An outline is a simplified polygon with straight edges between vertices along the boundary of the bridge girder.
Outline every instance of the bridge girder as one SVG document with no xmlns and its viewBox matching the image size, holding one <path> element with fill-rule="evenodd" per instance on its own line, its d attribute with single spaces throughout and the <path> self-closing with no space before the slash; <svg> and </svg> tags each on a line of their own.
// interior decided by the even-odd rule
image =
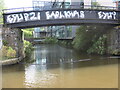
<svg viewBox="0 0 120 90">
<path fill-rule="evenodd" d="M 28 28 L 33 27 L 48 26 L 65 25 L 72 25 L 93 24 L 111 25 L 115 25 L 115 26 L 119 25 L 120 11 L 110 10 L 99 10 L 83 9 L 52 9 L 54 10 L 50 10 L 34 11 L 17 12 L 13 13 L 5 13 L 3 14 L 4 20 L 4 25 L 5 25 L 12 28 Z"/>
</svg>

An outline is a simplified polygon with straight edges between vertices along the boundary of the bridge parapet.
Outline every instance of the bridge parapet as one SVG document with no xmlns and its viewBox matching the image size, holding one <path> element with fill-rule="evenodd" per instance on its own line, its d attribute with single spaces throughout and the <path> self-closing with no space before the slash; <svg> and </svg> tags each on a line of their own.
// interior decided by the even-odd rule
<svg viewBox="0 0 120 90">
<path fill-rule="evenodd" d="M 60 8 L 62 7 L 54 8 L 50 7 L 52 6 L 40 6 L 36 8 L 37 7 L 27 7 L 15 8 L 7 9 L 3 9 L 3 12 L 4 14 L 9 13 L 24 12 L 29 11 L 39 11 L 37 10 L 41 11 L 46 10 L 51 10 L 62 9 L 85 9 L 98 10 L 118 10 L 118 8 L 117 7 L 103 6 L 99 6 L 87 5 L 83 5 L 85 6 L 81 8 L 81 6 L 79 5 L 65 5 L 65 7 L 63 8 L 64 7 Z M 47 7 L 47 8 L 46 9 L 46 7 Z"/>
</svg>

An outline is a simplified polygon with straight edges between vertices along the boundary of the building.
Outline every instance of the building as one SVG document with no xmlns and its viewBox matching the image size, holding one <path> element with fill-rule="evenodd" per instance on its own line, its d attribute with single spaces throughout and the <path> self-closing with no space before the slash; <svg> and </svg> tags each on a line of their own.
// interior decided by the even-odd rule
<svg viewBox="0 0 120 90">
<path fill-rule="evenodd" d="M 119 9 L 117 10 L 120 10 L 120 0 L 113 0 L 113 2 L 117 5 L 115 6 Z"/>
<path fill-rule="evenodd" d="M 76 29 L 78 26 L 74 26 L 67 25 L 63 26 L 53 26 L 52 30 L 53 28 L 53 32 L 54 30 L 55 32 L 53 36 L 56 36 L 58 38 L 66 38 L 70 37 L 74 38 L 75 37 Z M 53 8 L 70 8 L 72 4 L 73 5 L 79 5 L 80 6 L 79 4 L 81 3 L 78 4 L 78 2 L 71 2 L 71 0 L 57 0 L 53 2 Z"/>
<path fill-rule="evenodd" d="M 101 6 L 105 6 L 116 7 L 116 5 L 113 0 L 96 0 Z"/>
<path fill-rule="evenodd" d="M 43 10 L 44 9 L 45 10 L 53 8 L 52 7 L 51 3 L 52 4 L 53 3 L 46 1 L 34 0 L 32 1 L 32 5 L 35 11 L 36 10 Z M 45 37 L 49 37 L 50 36 L 50 32 L 48 31 L 47 27 L 38 27 L 34 28 L 33 34 L 34 38 Z"/>
<path fill-rule="evenodd" d="M 103 0 L 105 1 L 101 0 L 52 0 L 48 2 L 49 1 L 45 1 L 33 0 L 33 6 L 35 10 L 40 10 L 44 9 L 44 10 L 56 8 L 70 8 L 68 7 L 72 8 L 72 7 L 74 8 L 75 6 L 79 8 L 81 7 L 82 8 L 90 8 L 94 5 L 93 4 L 97 2 L 97 4 L 98 2 L 100 6 L 106 6 L 113 7 L 114 5 L 114 8 L 116 4 L 112 1 L 114 0 Z M 45 35 L 53 37 L 59 37 L 57 38 L 61 37 L 65 38 L 69 37 L 73 37 L 73 38 L 75 37 L 76 29 L 77 28 L 79 27 L 77 26 L 71 26 L 68 25 L 64 26 L 55 26 L 45 27 L 47 28 L 42 31 L 42 29 L 40 28 L 35 28 L 34 33 L 34 37 L 41 37 L 42 33 L 41 35 L 42 32 L 46 33 L 44 32 L 48 33 Z"/>
<path fill-rule="evenodd" d="M 72 35 L 72 31 L 71 30 L 73 29 L 69 29 L 72 27 L 68 26 L 48 26 L 50 27 L 46 27 L 43 31 L 41 28 L 42 27 L 36 28 L 35 27 L 33 34 L 35 38 L 38 38 L 44 36 L 42 35 L 46 35 L 46 37 L 59 37 L 57 38 L 61 37 L 65 37 L 63 38 L 67 37 L 71 37 Z M 33 0 L 33 4 L 34 10 L 40 10 L 45 9 L 43 10 L 47 9 L 45 10 L 56 8 L 69 8 L 70 2 L 64 2 L 61 0 L 57 1 L 59 0 L 48 2 L 49 1 L 45 1 Z M 43 33 L 45 34 L 42 34 Z"/>
</svg>

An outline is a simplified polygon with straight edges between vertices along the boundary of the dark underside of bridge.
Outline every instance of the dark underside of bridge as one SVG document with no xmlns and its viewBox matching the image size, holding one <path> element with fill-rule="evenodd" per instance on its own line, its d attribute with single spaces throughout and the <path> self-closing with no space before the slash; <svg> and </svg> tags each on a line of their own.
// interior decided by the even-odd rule
<svg viewBox="0 0 120 90">
<path fill-rule="evenodd" d="M 74 20 L 71 19 L 67 20 L 52 20 L 46 21 L 48 20 L 39 21 L 35 21 L 25 22 L 19 23 L 7 24 L 3 24 L 6 26 L 12 28 L 22 28 L 20 29 L 27 28 L 39 27 L 44 26 L 52 26 L 67 25 L 108 25 L 113 26 L 117 26 L 120 24 L 115 20 L 83 20 L 85 19 L 78 20 Z"/>
</svg>

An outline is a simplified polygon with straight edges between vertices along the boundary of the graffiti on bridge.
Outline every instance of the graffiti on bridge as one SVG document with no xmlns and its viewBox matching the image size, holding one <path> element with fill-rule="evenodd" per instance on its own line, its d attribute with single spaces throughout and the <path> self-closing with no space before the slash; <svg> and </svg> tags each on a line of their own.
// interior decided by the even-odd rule
<svg viewBox="0 0 120 90">
<path fill-rule="evenodd" d="M 40 20 L 40 12 L 35 13 L 37 12 L 31 12 L 29 13 L 24 13 L 14 14 L 8 15 L 6 19 L 7 19 L 7 23 L 15 23 L 20 22 L 29 21 Z"/>
<path fill-rule="evenodd" d="M 38 11 L 24 12 L 12 14 L 5 15 L 5 23 L 14 23 L 25 22 L 30 21 L 43 20 L 47 20 L 62 19 L 106 19 L 110 20 L 108 19 L 112 19 L 114 20 L 118 18 L 117 16 L 117 12 L 113 11 L 92 11 L 88 10 L 90 11 L 84 10 L 66 10 L 56 11 L 58 10 L 54 11 L 50 10 L 51 11 Z"/>
<path fill-rule="evenodd" d="M 64 12 L 60 11 L 51 11 L 53 12 L 47 11 L 46 14 L 46 19 L 64 19 L 77 18 L 85 18 L 85 16 L 84 11 L 79 11 L 75 10 L 73 11 L 62 11 Z"/>
<path fill-rule="evenodd" d="M 116 15 L 117 15 L 115 11 L 113 12 L 105 12 L 99 11 L 101 12 L 98 12 L 99 19 L 116 19 Z"/>
</svg>

